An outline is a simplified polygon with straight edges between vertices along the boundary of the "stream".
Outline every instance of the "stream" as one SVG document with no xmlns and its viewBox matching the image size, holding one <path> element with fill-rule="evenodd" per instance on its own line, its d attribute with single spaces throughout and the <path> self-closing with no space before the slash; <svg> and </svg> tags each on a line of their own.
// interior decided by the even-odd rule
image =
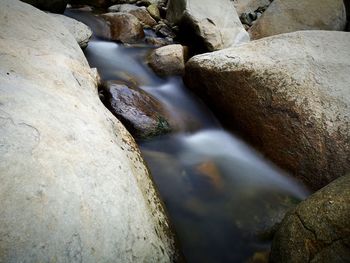
<svg viewBox="0 0 350 263">
<path fill-rule="evenodd" d="M 225 130 L 206 106 L 184 86 L 181 77 L 158 78 L 146 65 L 145 57 L 152 47 L 143 43 L 132 46 L 127 46 L 110 41 L 101 36 L 106 27 L 102 21 L 91 13 L 68 8 L 65 14 L 83 22 L 92 28 L 94 35 L 84 52 L 91 67 L 97 68 L 103 80 L 117 80 L 134 83 L 160 101 L 168 111 L 179 128 L 175 132 L 138 143 L 159 191 L 177 235 L 182 252 L 187 262 L 251 262 L 252 258 L 257 259 L 269 250 L 271 243 L 271 230 L 274 224 L 282 218 L 285 212 L 306 197 L 308 193 L 299 185 L 238 137 Z"/>
</svg>

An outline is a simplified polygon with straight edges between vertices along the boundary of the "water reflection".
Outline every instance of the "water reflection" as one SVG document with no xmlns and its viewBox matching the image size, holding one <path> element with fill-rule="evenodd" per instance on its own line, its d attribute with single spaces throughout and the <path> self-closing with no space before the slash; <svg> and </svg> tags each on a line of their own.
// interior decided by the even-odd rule
<svg viewBox="0 0 350 263">
<path fill-rule="evenodd" d="M 90 65 L 98 68 L 103 80 L 120 80 L 136 84 L 163 103 L 170 113 L 178 129 L 173 134 L 156 138 L 146 142 L 140 142 L 140 146 L 164 201 L 176 230 L 186 258 L 187 262 L 244 262 L 257 251 L 263 251 L 269 248 L 268 234 L 275 223 L 280 220 L 286 211 L 306 196 L 306 192 L 291 179 L 236 137 L 223 130 L 216 119 L 206 107 L 184 87 L 181 78 L 177 77 L 163 79 L 156 77 L 145 64 L 144 59 L 150 47 L 127 47 L 99 38 L 97 34 L 91 42 L 85 52 Z M 104 27 L 99 19 L 89 13 L 68 11 L 69 15 L 81 20 L 92 27 L 95 32 L 103 31 Z"/>
</svg>

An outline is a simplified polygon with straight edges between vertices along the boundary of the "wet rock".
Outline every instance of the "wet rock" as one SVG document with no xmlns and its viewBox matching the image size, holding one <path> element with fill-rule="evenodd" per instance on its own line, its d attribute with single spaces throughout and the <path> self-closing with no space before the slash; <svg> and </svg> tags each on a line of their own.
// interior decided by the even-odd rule
<svg viewBox="0 0 350 263">
<path fill-rule="evenodd" d="M 0 48 L 1 52 L 0 67 L 0 211 L 0 262 L 116 262 L 131 262 L 134 258 L 143 262 L 176 262 L 174 240 L 163 208 L 135 142 L 124 127 L 98 100 L 96 72 L 91 69 L 76 41 L 64 26 L 55 19 L 31 6 L 15 0 L 0 0 Z"/>
<path fill-rule="evenodd" d="M 161 19 L 159 10 L 156 4 L 152 4 L 148 6 L 147 9 L 147 10 L 152 17 L 157 21 L 159 21 Z"/>
<path fill-rule="evenodd" d="M 206 161 L 199 164 L 195 167 L 196 172 L 202 176 L 203 176 L 209 180 L 215 190 L 220 191 L 223 189 L 224 183 L 223 179 L 221 175 L 220 171 L 217 166 L 213 161 Z"/>
<path fill-rule="evenodd" d="M 259 40 L 221 51 L 192 57 L 186 66 L 185 83 L 207 101 L 229 126 L 233 123 L 247 135 L 253 144 L 277 164 L 305 182 L 314 189 L 318 189 L 350 170 L 350 95 L 349 91 L 350 81 L 350 54 L 349 50 L 350 34 L 343 32 L 321 31 L 301 31 Z"/>
<path fill-rule="evenodd" d="M 134 16 L 130 14 L 126 13 L 107 13 L 100 16 L 110 23 L 110 28 L 111 36 L 112 40 L 119 41 L 126 43 L 136 43 L 144 37 L 144 33 L 143 28 L 139 20 Z"/>
<path fill-rule="evenodd" d="M 345 8 L 342 0 L 311 0 L 307 1 L 293 0 L 274 0 L 256 24 L 250 28 L 249 32 L 253 40 L 254 39 L 259 39 L 265 37 L 291 32 L 302 30 L 344 30 L 346 22 Z"/>
<path fill-rule="evenodd" d="M 90 28 L 84 24 L 76 20 L 63 15 L 55 14 L 49 14 L 52 16 L 65 26 L 68 30 L 74 37 L 81 48 L 86 48 L 90 39 L 92 35 L 92 32 Z"/>
<path fill-rule="evenodd" d="M 295 210 L 287 215 L 284 219 L 273 241 L 271 253 L 271 262 L 316 262 L 349 262 L 350 256 L 350 219 L 350 174 L 339 178 L 327 186 L 315 193 L 297 206 Z"/>
<path fill-rule="evenodd" d="M 140 7 L 133 5 L 128 4 L 124 4 L 122 5 L 115 5 L 108 8 L 108 11 L 113 12 L 122 12 L 129 13 L 133 15 L 145 26 L 152 27 L 158 24 L 157 23 L 155 20 L 154 20 L 146 9 L 145 7 Z"/>
<path fill-rule="evenodd" d="M 182 45 L 178 44 L 174 44 L 158 48 L 151 52 L 151 53 L 148 57 L 148 64 L 154 71 L 156 73 L 161 76 L 180 75 L 184 75 L 185 63 L 185 49 Z"/>
<path fill-rule="evenodd" d="M 163 22 L 161 21 L 159 24 L 154 27 L 154 29 L 158 36 L 159 35 L 164 37 L 175 38 L 176 36 L 176 35 L 170 27 Z"/>
<path fill-rule="evenodd" d="M 22 0 L 20 1 L 25 2 L 34 6 L 39 9 L 47 11 L 54 13 L 63 13 L 65 9 L 68 2 L 68 0 L 49 0 L 51 1 L 43 0 Z"/>
<path fill-rule="evenodd" d="M 167 119 L 167 113 L 160 103 L 141 89 L 134 87 L 128 87 L 127 85 L 117 81 L 107 81 L 104 85 L 104 89 L 106 93 L 107 106 L 111 111 L 127 128 L 136 139 L 145 139 L 167 133 L 171 131 L 170 125 Z"/>
<path fill-rule="evenodd" d="M 179 1 L 175 0 L 169 0 L 167 18 L 171 23 L 180 25 L 180 30 L 184 38 L 188 39 L 189 43 L 198 43 L 198 49 L 203 49 L 203 51 L 211 51 L 226 48 L 239 43 L 249 41 L 249 37 L 247 32 L 244 29 L 234 8 L 232 1 L 228 0 L 223 0 L 215 1 L 215 5 L 211 0 L 194 0 L 190 1 L 184 0 Z"/>
</svg>

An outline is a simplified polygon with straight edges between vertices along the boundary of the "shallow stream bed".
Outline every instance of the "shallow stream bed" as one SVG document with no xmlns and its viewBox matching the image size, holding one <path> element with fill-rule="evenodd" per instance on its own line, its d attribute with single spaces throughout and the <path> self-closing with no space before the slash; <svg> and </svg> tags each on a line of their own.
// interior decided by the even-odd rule
<svg viewBox="0 0 350 263">
<path fill-rule="evenodd" d="M 179 129 L 170 134 L 145 141 L 138 142 L 142 152 L 165 204 L 179 240 L 182 251 L 187 262 L 247 262 L 255 255 L 257 259 L 269 250 L 271 229 L 283 216 L 286 211 L 305 197 L 307 192 L 283 172 L 275 167 L 236 136 L 223 129 L 218 121 L 204 104 L 186 89 L 180 77 L 159 78 L 146 66 L 145 57 L 152 47 L 143 44 L 136 46 L 125 46 L 99 37 L 101 32 L 106 29 L 102 21 L 89 12 L 67 10 L 66 15 L 73 17 L 90 26 L 95 34 L 84 52 L 91 66 L 97 68 L 103 80 L 118 80 L 135 84 L 160 101 L 167 109 Z"/>
</svg>

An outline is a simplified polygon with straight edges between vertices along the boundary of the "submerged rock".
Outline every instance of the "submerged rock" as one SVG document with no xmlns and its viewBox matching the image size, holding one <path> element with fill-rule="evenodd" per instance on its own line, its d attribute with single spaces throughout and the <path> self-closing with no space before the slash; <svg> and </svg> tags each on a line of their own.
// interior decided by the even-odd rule
<svg viewBox="0 0 350 263">
<path fill-rule="evenodd" d="M 15 0 L 0 0 L 0 48 L 1 52 L 0 67 L 0 234 L 0 262 L 136 262 L 176 262 L 174 241 L 164 210 L 134 140 L 122 125 L 103 105 L 98 98 L 95 71 L 91 70 L 80 48 L 71 34 L 55 19 L 31 6 Z"/>
<path fill-rule="evenodd" d="M 155 49 L 151 53 L 148 57 L 148 64 L 154 71 L 156 73 L 161 76 L 182 75 L 184 74 L 185 66 L 186 48 L 179 44 L 172 44 L 174 45 L 169 45 Z"/>
<path fill-rule="evenodd" d="M 301 31 L 295 33 L 285 34 L 263 39 L 221 51 L 195 56 L 187 63 L 185 79 L 187 86 L 195 91 L 213 107 L 227 124 L 240 128 L 256 146 L 277 164 L 305 182 L 314 189 L 318 189 L 350 170 L 350 89 L 350 34 L 343 32 L 321 31 Z"/>
<path fill-rule="evenodd" d="M 135 138 L 140 139 L 145 139 L 170 132 L 171 128 L 167 118 L 167 114 L 165 110 L 159 102 L 144 91 L 142 89 L 134 87 L 129 87 L 125 84 L 117 81 L 107 81 L 104 85 L 104 90 L 106 94 L 105 104 L 111 111 L 128 129 Z"/>
<path fill-rule="evenodd" d="M 92 35 L 92 32 L 90 28 L 84 24 L 76 20 L 63 15 L 55 14 L 49 14 L 52 16 L 65 26 L 68 30 L 74 37 L 81 48 L 86 48 L 90 39 Z"/>
<path fill-rule="evenodd" d="M 283 262 L 287 263 L 292 262 L 349 262 L 350 256 L 350 178 L 350 174 L 339 178 L 327 186 L 317 192 L 297 206 L 295 210 L 287 215 L 284 219 L 273 241 L 270 261 L 278 263 Z"/>
<path fill-rule="evenodd" d="M 215 1 L 215 5 L 211 0 L 194 0 L 190 1 L 186 0 L 169 0 L 167 18 L 171 23 L 178 24 L 185 38 L 189 39 L 193 42 L 198 42 L 198 45 L 201 45 L 204 50 L 211 51 L 226 48 L 249 40 L 248 34 L 243 27 L 236 12 L 232 1 L 228 0 L 221 0 Z"/>
<path fill-rule="evenodd" d="M 144 33 L 143 28 L 139 20 L 134 16 L 128 13 L 107 13 L 100 16 L 109 22 L 110 26 L 111 38 L 116 41 L 120 41 L 124 43 L 136 43 L 144 37 Z"/>
<path fill-rule="evenodd" d="M 343 0 L 309 0 L 305 1 L 295 0 L 274 0 L 266 11 L 258 21 L 250 28 L 249 32 L 253 40 L 254 39 L 259 39 L 265 37 L 302 30 L 344 30 L 346 22 L 346 15 Z"/>
<path fill-rule="evenodd" d="M 34 6 L 42 10 L 48 11 L 54 13 L 62 13 L 65 11 L 68 1 L 69 0 L 49 0 L 51 1 L 43 0 L 22 0 L 20 1 L 25 2 Z"/>
</svg>

